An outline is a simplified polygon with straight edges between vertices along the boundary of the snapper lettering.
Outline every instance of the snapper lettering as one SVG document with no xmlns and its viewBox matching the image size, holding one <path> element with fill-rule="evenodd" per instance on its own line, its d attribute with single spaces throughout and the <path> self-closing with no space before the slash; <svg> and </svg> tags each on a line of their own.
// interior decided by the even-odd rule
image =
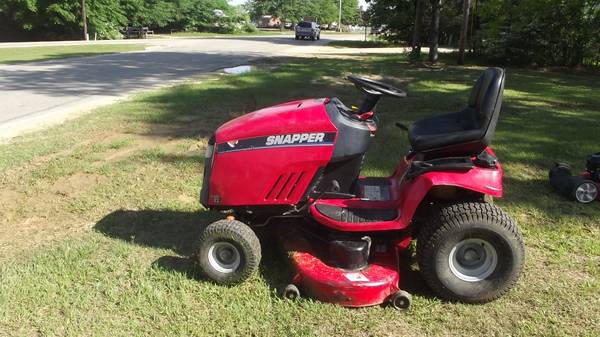
<svg viewBox="0 0 600 337">
<path fill-rule="evenodd" d="M 277 135 L 267 137 L 265 146 L 280 145 L 292 144 L 315 143 L 321 143 L 324 141 L 325 133 L 301 133 L 297 134 Z"/>
</svg>

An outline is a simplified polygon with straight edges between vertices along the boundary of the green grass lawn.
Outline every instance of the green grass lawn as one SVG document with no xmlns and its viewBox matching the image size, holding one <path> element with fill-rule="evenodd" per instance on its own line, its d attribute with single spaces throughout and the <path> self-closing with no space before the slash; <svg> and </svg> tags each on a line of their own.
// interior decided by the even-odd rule
<svg viewBox="0 0 600 337">
<path fill-rule="evenodd" d="M 469 89 L 484 67 L 475 66 L 432 69 L 410 64 L 404 55 L 350 59 L 290 59 L 274 70 L 258 71 L 238 76 L 220 75 L 141 95 L 47 130 L 26 135 L 0 148 L 0 335 L 136 336 L 141 335 L 197 336 L 257 335 L 424 336 L 440 335 L 473 336 L 595 336 L 600 329 L 600 203 L 582 206 L 557 195 L 547 183 L 547 170 L 556 161 L 566 161 L 581 169 L 586 155 L 599 150 L 597 136 L 600 113 L 599 77 L 508 68 L 503 110 L 493 146 L 505 168 L 505 197 L 496 202 L 520 224 L 526 243 L 526 265 L 518 285 L 503 298 L 483 306 L 443 302 L 424 286 L 416 272 L 404 274 L 400 285 L 414 294 L 413 308 L 406 313 L 379 306 L 360 309 L 349 309 L 305 299 L 290 303 L 277 295 L 290 280 L 289 268 L 276 251 L 265 245 L 260 273 L 242 285 L 224 288 L 193 277 L 187 257 L 200 230 L 220 215 L 203 211 L 197 200 L 201 184 L 203 152 L 208 138 L 217 126 L 234 117 L 257 108 L 302 97 L 337 96 L 349 104 L 358 104 L 361 94 L 342 77 L 350 73 L 373 76 L 404 88 L 410 95 L 404 100 L 384 99 L 379 106 L 380 128 L 363 170 L 366 175 L 389 175 L 397 161 L 408 149 L 406 133 L 394 126 L 394 122 L 409 123 L 417 118 L 458 109 L 466 104 Z"/>
<path fill-rule="evenodd" d="M 156 36 L 163 37 L 174 37 L 199 38 L 216 37 L 225 38 L 229 37 L 250 36 L 273 35 L 293 35 L 294 31 L 287 29 L 282 31 L 280 30 L 259 30 L 255 32 L 251 32 L 249 33 L 245 32 L 231 33 L 221 33 L 199 32 L 193 32 L 195 31 L 187 32 L 174 32 L 171 34 L 160 34 Z"/>
<path fill-rule="evenodd" d="M 29 62 L 78 57 L 124 52 L 144 50 L 146 45 L 138 44 L 92 44 L 88 45 L 49 46 L 34 47 L 0 48 L 0 64 L 13 64 Z"/>
</svg>

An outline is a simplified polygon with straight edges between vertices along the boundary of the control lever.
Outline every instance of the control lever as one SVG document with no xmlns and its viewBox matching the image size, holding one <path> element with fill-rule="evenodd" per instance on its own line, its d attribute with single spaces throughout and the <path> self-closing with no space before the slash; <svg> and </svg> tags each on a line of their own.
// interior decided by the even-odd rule
<svg viewBox="0 0 600 337">
<path fill-rule="evenodd" d="M 340 188 L 339 182 L 336 180 L 332 180 L 329 186 L 326 190 L 321 192 L 316 191 L 313 193 L 318 193 L 314 200 L 319 199 L 349 199 L 354 198 L 357 196 L 353 194 L 343 193 L 339 192 Z"/>
<path fill-rule="evenodd" d="M 396 121 L 395 126 L 405 131 L 408 131 L 408 127 L 403 124 L 399 122 L 397 122 Z"/>
</svg>

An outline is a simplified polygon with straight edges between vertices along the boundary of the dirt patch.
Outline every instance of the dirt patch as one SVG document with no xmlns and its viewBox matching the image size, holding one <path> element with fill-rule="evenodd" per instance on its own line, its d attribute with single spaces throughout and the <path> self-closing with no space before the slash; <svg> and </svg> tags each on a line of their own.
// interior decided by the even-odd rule
<svg viewBox="0 0 600 337">
<path fill-rule="evenodd" d="M 104 177 L 99 175 L 83 173 L 76 173 L 68 177 L 59 178 L 52 186 L 51 191 L 59 195 L 69 197 L 74 197 L 82 194 L 96 186 L 100 184 Z"/>
<path fill-rule="evenodd" d="M 196 199 L 187 195 L 182 194 L 178 196 L 178 200 L 184 203 L 189 203 L 187 204 L 195 203 L 196 201 Z"/>
<path fill-rule="evenodd" d="M 0 190 L 0 207 L 6 207 L 14 203 L 14 201 L 20 199 L 21 195 L 19 192 L 11 190 Z"/>
</svg>

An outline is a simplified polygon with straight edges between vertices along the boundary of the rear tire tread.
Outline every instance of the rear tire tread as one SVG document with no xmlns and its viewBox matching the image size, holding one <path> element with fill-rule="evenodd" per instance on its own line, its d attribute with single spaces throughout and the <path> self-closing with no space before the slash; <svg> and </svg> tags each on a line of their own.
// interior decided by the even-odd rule
<svg viewBox="0 0 600 337">
<path fill-rule="evenodd" d="M 455 204 L 444 205 L 439 208 L 438 212 L 438 216 L 432 216 L 428 222 L 424 224 L 419 234 L 417 242 L 417 257 L 422 276 L 428 285 L 435 291 L 446 299 L 454 301 L 461 301 L 471 303 L 485 303 L 496 299 L 507 293 L 516 283 L 524 265 L 524 250 L 523 239 L 515 222 L 503 211 L 497 207 L 491 204 L 483 202 L 467 202 Z M 506 230 L 518 241 L 518 245 L 520 250 L 519 254 L 523 257 L 514 268 L 516 271 L 513 276 L 504 286 L 500 291 L 491 296 L 479 299 L 467 299 L 458 297 L 447 289 L 439 282 L 437 277 L 434 272 L 435 268 L 432 263 L 432 259 L 426 258 L 428 252 L 432 252 L 436 242 L 439 242 L 444 233 L 461 227 L 461 223 L 470 222 L 472 221 L 481 221 L 492 222 Z"/>
</svg>

